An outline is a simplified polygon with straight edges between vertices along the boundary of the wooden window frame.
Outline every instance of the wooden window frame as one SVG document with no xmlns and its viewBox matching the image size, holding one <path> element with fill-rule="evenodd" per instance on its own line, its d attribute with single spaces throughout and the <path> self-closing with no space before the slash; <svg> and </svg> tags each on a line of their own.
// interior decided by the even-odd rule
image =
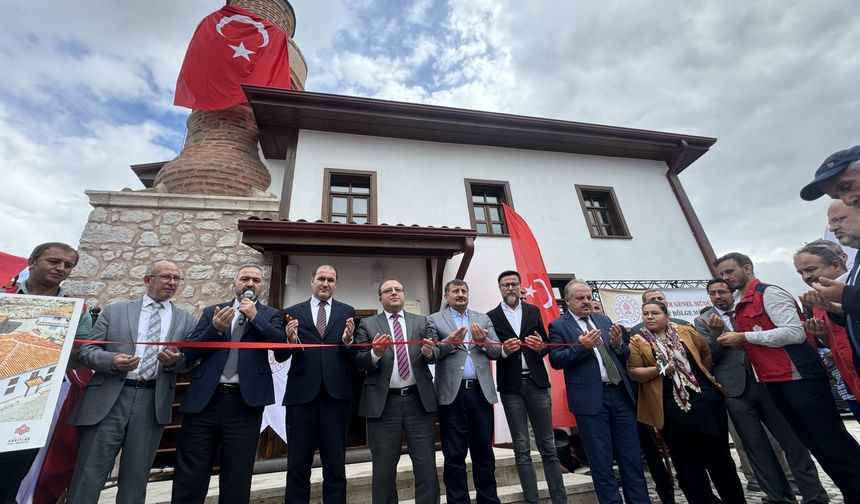
<svg viewBox="0 0 860 504">
<path fill-rule="evenodd" d="M 345 176 L 343 177 L 369 178 L 368 215 L 368 224 L 378 224 L 377 197 L 377 171 L 372 171 L 356 170 L 329 168 L 325 168 L 324 173 L 322 205 L 321 219 L 325 222 L 332 222 L 331 217 L 331 183 L 332 177 Z M 351 208 L 348 202 L 348 214 Z"/>
<path fill-rule="evenodd" d="M 630 232 L 614 191 L 613 187 L 582 185 L 575 184 L 575 187 L 587 228 L 591 238 L 608 239 L 632 239 Z M 605 192 L 608 196 L 612 207 L 609 212 L 611 220 L 613 219 L 612 225 L 615 226 L 620 234 L 616 235 L 603 235 L 595 233 L 589 220 L 589 210 L 585 204 L 583 192 Z"/>
<path fill-rule="evenodd" d="M 508 181 L 477 179 L 464 179 L 465 188 L 471 228 L 477 231 L 477 222 L 475 218 L 475 208 L 473 202 L 473 186 L 494 186 L 499 188 L 502 192 L 503 202 L 514 210 L 514 206 L 511 195 L 510 185 Z M 485 233 L 478 232 L 478 236 L 501 237 L 509 237 L 508 224 L 502 208 L 501 216 L 502 218 L 503 232 L 498 234 L 489 232 Z"/>
</svg>

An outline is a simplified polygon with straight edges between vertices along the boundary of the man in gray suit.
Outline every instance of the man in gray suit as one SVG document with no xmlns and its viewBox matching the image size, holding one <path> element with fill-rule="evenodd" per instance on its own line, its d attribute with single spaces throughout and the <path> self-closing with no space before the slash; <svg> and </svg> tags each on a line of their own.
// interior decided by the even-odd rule
<svg viewBox="0 0 860 504">
<path fill-rule="evenodd" d="M 110 342 L 103 344 L 88 344 L 80 347 L 77 358 L 82 364 L 93 369 L 95 373 L 69 422 L 79 426 L 79 450 L 67 502 L 71 504 L 96 503 L 118 453 L 121 448 L 117 503 L 143 503 L 150 469 L 165 425 L 170 424 L 177 372 L 185 371 L 186 360 L 176 347 L 169 346 L 169 342 L 182 342 L 193 330 L 196 320 L 191 314 L 175 306 L 170 301 L 182 279 L 180 269 L 172 261 L 162 260 L 152 264 L 144 275 L 145 293 L 141 299 L 110 304 L 102 312 L 89 335 L 89 339 Z M 151 342 L 159 345 L 135 345 L 135 342 Z"/>
<path fill-rule="evenodd" d="M 440 435 L 444 461 L 443 480 L 445 484 L 447 502 L 453 504 L 470 503 L 465 460 L 468 451 L 471 457 L 474 483 L 479 503 L 499 503 L 494 473 L 495 462 L 492 446 L 494 422 L 492 403 L 498 402 L 489 362 L 500 357 L 501 348 L 489 316 L 468 309 L 469 292 L 468 285 L 462 280 L 456 279 L 447 283 L 444 290 L 447 308 L 429 316 L 429 322 L 440 339 L 434 349 L 433 359 L 436 363 L 435 383 L 439 410 Z"/>
<path fill-rule="evenodd" d="M 803 446 L 772 400 L 764 384 L 757 381 L 749 364 L 744 349 L 727 347 L 717 343 L 717 337 L 724 332 L 734 330 L 734 300 L 731 287 L 722 278 L 708 281 L 707 291 L 713 306 L 704 311 L 694 320 L 694 327 L 709 345 L 713 358 L 712 373 L 727 393 L 726 405 L 732 422 L 743 445 L 757 480 L 770 503 L 796 503 L 793 491 L 771 446 L 764 425 L 768 429 L 784 451 L 790 468 L 805 503 L 820 503 L 829 502 L 828 495 L 821 485 L 816 468 L 807 449 Z"/>
<path fill-rule="evenodd" d="M 404 312 L 405 291 L 399 280 L 389 279 L 379 285 L 379 298 L 384 311 L 379 315 L 362 319 L 355 333 L 354 348 L 358 349 L 354 357 L 355 368 L 365 372 L 358 413 L 367 419 L 368 442 L 372 455 L 372 499 L 374 504 L 395 504 L 399 501 L 396 486 L 396 466 L 401 454 L 401 439 L 405 432 L 415 480 L 415 502 L 422 504 L 439 504 L 440 493 L 435 463 L 435 446 L 434 423 L 437 406 L 432 377 L 427 361 L 432 358 L 435 341 L 435 333 L 425 317 Z M 371 342 L 382 346 L 361 346 Z M 404 343 L 424 341 L 422 345 Z"/>
</svg>

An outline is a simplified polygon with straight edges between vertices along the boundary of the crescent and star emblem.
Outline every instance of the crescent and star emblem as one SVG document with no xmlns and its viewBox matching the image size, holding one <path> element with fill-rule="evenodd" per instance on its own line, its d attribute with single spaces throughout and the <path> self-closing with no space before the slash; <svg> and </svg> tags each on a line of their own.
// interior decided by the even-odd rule
<svg viewBox="0 0 860 504">
<path fill-rule="evenodd" d="M 257 47 L 260 48 L 267 46 L 269 42 L 269 36 L 263 23 L 256 21 L 246 15 L 236 14 L 231 16 L 222 18 L 216 26 L 215 29 L 221 36 L 226 38 L 223 32 L 223 27 L 233 21 L 248 24 L 254 26 L 262 36 L 262 43 Z M 233 58 L 241 57 L 250 62 L 250 55 L 255 53 L 244 46 L 244 42 L 240 42 L 238 46 L 229 44 L 227 45 L 234 50 Z"/>
<path fill-rule="evenodd" d="M 540 278 L 536 278 L 530 285 L 526 287 L 525 292 L 526 297 L 533 297 L 537 290 L 533 287 L 536 283 L 541 285 L 546 294 L 547 301 L 543 306 L 543 308 L 547 308 L 551 307 L 554 301 L 554 297 L 544 281 Z"/>
</svg>

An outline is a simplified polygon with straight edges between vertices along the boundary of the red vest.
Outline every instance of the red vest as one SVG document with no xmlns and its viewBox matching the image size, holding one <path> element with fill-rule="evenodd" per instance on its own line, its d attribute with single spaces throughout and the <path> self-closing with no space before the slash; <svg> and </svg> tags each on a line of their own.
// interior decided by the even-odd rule
<svg viewBox="0 0 860 504">
<path fill-rule="evenodd" d="M 815 317 L 824 320 L 829 336 L 829 343 L 834 362 L 851 394 L 856 396 L 860 396 L 860 379 L 853 363 L 852 349 L 850 341 L 845 328 L 831 321 L 825 310 L 815 307 L 813 311 Z"/>
<path fill-rule="evenodd" d="M 819 355 L 808 336 L 807 341 L 776 348 L 744 342 L 744 347 L 758 379 L 761 382 L 782 382 L 824 376 L 825 370 L 819 359 Z M 764 290 L 769 286 L 756 279 L 750 285 L 735 306 L 736 331 L 747 332 L 768 330 L 776 327 L 765 311 L 763 300 Z M 803 317 L 799 309 L 794 305 L 802 322 Z"/>
</svg>

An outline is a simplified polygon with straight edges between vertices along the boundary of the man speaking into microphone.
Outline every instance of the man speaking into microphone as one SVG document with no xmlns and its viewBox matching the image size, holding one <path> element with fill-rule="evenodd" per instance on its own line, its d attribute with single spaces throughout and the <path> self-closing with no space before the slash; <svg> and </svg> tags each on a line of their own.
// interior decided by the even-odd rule
<svg viewBox="0 0 860 504">
<path fill-rule="evenodd" d="M 274 403 L 274 388 L 266 349 L 212 348 L 186 348 L 182 350 L 188 362 L 201 361 L 192 373 L 191 380 L 180 408 L 184 416 L 179 438 L 172 492 L 172 503 L 202 503 L 207 492 L 215 455 L 220 450 L 219 503 L 249 502 L 251 481 L 262 416 L 265 406 Z M 205 308 L 199 321 L 188 341 L 221 343 L 238 342 L 284 343 L 286 339 L 282 318 L 278 310 L 264 305 L 257 300 L 263 286 L 262 270 L 257 265 L 244 265 L 239 268 L 233 283 L 234 300 Z"/>
</svg>

